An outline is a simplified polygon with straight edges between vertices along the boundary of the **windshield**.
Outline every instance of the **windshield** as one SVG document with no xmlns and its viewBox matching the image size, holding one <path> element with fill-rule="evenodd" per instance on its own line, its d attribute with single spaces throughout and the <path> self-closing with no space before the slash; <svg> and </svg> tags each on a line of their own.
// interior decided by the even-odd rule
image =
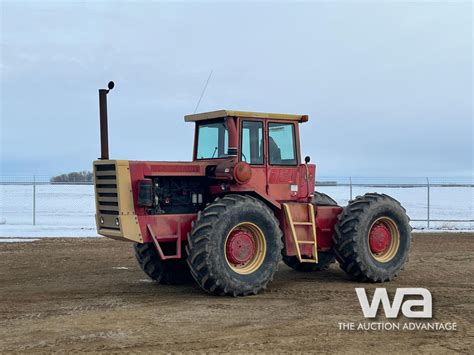
<svg viewBox="0 0 474 355">
<path fill-rule="evenodd" d="M 211 159 L 227 157 L 228 143 L 228 132 L 224 120 L 216 121 L 210 123 L 198 123 L 198 138 L 196 159 Z"/>
</svg>

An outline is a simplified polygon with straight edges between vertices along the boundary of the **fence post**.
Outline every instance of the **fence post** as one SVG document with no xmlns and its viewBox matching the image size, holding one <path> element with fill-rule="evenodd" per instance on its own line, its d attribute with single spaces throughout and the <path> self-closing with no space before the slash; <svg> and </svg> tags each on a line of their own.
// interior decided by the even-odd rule
<svg viewBox="0 0 474 355">
<path fill-rule="evenodd" d="M 353 193 L 352 186 L 352 179 L 353 178 L 349 177 L 350 185 L 350 200 L 352 200 Z"/>
<path fill-rule="evenodd" d="M 37 177 L 33 176 L 33 225 L 36 225 L 36 178 Z"/>
<path fill-rule="evenodd" d="M 427 228 L 430 229 L 430 184 L 428 176 L 426 179 L 427 183 Z"/>
</svg>

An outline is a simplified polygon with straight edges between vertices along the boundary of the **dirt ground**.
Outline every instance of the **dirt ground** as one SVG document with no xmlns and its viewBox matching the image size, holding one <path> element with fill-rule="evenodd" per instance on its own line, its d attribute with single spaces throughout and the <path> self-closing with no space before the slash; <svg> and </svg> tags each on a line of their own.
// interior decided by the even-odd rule
<svg viewBox="0 0 474 355">
<path fill-rule="evenodd" d="M 218 297 L 205 294 L 194 284 L 182 286 L 160 286 L 150 282 L 138 267 L 133 254 L 131 244 L 104 239 L 46 239 L 30 243 L 0 243 L 0 352 L 66 352 L 79 351 L 106 352 L 129 351 L 170 352 L 194 351 L 205 352 L 231 351 L 238 352 L 378 352 L 387 351 L 404 352 L 411 351 L 438 352 L 459 351 L 472 353 L 474 349 L 474 234 L 419 234 L 414 236 L 410 262 L 407 268 L 394 282 L 383 285 L 393 292 L 398 287 L 426 287 L 433 295 L 434 322 L 457 322 L 457 331 L 357 331 L 339 330 L 338 322 L 365 322 L 354 288 L 362 285 L 351 281 L 334 265 L 326 272 L 298 273 L 282 265 L 269 289 L 259 295 L 242 298 Z M 362 284 L 370 290 L 378 285 Z M 382 314 L 377 321 L 387 321 Z M 397 321 L 409 322 L 401 316 Z"/>
</svg>

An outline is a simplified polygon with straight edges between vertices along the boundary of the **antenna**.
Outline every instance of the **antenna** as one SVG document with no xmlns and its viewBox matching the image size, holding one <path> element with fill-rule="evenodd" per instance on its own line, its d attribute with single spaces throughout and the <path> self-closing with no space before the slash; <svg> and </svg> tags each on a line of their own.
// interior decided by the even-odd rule
<svg viewBox="0 0 474 355">
<path fill-rule="evenodd" d="M 195 108 L 194 112 L 195 114 L 197 110 L 203 97 L 206 90 L 209 82 L 211 78 L 213 71 L 212 69 L 208 77 L 204 87 L 202 91 L 198 101 Z"/>
</svg>

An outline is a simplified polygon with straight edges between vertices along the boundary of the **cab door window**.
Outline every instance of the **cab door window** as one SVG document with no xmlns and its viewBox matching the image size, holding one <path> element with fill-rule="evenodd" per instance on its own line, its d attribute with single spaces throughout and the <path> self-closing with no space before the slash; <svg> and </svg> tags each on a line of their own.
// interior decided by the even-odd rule
<svg viewBox="0 0 474 355">
<path fill-rule="evenodd" d="M 242 121 L 241 142 L 241 161 L 247 162 L 252 165 L 263 165 L 264 161 L 263 150 L 263 123 L 260 121 Z"/>
<path fill-rule="evenodd" d="M 268 128 L 269 133 L 268 146 L 269 161 L 270 165 L 276 165 L 293 166 L 297 165 L 297 161 L 295 145 L 295 132 L 294 125 L 290 123 L 269 123 Z"/>
</svg>

